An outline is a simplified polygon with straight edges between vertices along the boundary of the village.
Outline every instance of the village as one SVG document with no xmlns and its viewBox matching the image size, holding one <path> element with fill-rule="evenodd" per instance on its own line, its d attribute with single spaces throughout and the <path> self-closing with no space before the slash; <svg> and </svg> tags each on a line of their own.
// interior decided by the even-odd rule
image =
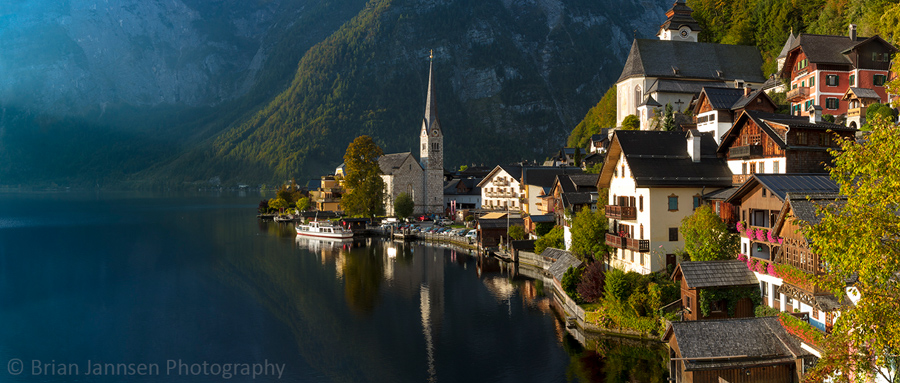
<svg viewBox="0 0 900 383">
<path fill-rule="evenodd" d="M 616 86 L 616 126 L 604 127 L 590 137 L 587 147 L 564 147 L 542 163 L 526 162 L 445 169 L 443 137 L 453 130 L 440 124 L 433 78 L 440 73 L 431 63 L 419 153 L 382 153 L 374 159 L 383 190 L 381 215 L 399 223 L 391 227 L 414 235 L 425 230 L 399 221 L 441 221 L 458 229 L 450 235 L 482 252 L 543 269 L 567 304 L 565 316 L 578 328 L 660 340 L 668 345 L 671 382 L 788 382 L 836 380 L 894 382 L 899 371 L 895 345 L 881 343 L 877 331 L 896 331 L 897 295 L 884 298 L 894 312 L 881 318 L 885 327 L 871 331 L 865 352 L 857 350 L 839 322 L 843 314 L 869 308 L 865 271 L 848 270 L 856 278 L 833 280 L 836 263 L 815 250 L 824 230 L 812 230 L 830 215 L 853 204 L 850 186 L 833 174 L 840 163 L 834 159 L 849 147 L 877 142 L 879 126 L 896 132 L 896 115 L 888 106 L 895 99 L 885 86 L 897 74 L 891 71 L 891 59 L 898 49 L 879 36 L 861 37 L 851 23 L 846 35 L 790 34 L 777 60 L 777 73 L 762 74 L 762 58 L 757 47 L 697 42 L 700 27 L 683 1 L 675 1 L 655 39 L 635 39 Z M 345 211 L 350 165 L 344 162 L 333 173 L 307 183 L 302 205 L 294 201 L 305 217 L 336 217 Z M 889 293 L 900 277 L 895 274 L 880 282 Z M 269 202 L 262 210 L 288 207 L 286 202 Z"/>
</svg>

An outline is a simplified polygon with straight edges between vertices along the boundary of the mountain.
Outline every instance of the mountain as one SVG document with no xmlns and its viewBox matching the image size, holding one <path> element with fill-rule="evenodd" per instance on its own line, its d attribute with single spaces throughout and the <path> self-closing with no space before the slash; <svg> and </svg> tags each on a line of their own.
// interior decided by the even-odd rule
<svg viewBox="0 0 900 383">
<path fill-rule="evenodd" d="M 386 152 L 416 151 L 424 106 L 429 52 L 433 51 L 438 104 L 445 132 L 446 166 L 541 159 L 564 144 L 568 133 L 617 78 L 634 36 L 653 36 L 670 1 L 522 0 L 227 0 L 123 0 L 115 2 L 80 0 L 42 0 L 0 7 L 0 36 L 12 50 L 0 57 L 0 102 L 0 185 L 37 182 L 107 184 L 128 180 L 130 185 L 172 184 L 217 178 L 227 182 L 267 182 L 319 176 L 340 163 L 347 144 L 359 134 L 371 134 Z"/>
</svg>

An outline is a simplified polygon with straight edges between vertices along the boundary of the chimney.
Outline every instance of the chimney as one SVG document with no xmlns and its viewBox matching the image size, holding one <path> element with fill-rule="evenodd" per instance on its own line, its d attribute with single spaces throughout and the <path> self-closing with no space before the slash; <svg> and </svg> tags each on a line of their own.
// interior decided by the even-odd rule
<svg viewBox="0 0 900 383">
<path fill-rule="evenodd" d="M 856 41 L 857 39 L 857 34 L 856 27 L 858 27 L 854 24 L 849 24 L 849 39 L 852 41 Z"/>
<path fill-rule="evenodd" d="M 697 129 L 692 129 L 688 131 L 686 136 L 687 140 L 687 151 L 691 158 L 692 162 L 696 163 L 700 162 L 701 151 L 700 149 L 701 135 Z"/>
<path fill-rule="evenodd" d="M 817 105 L 816 104 L 810 112 L 809 110 L 809 115 L 810 123 L 817 123 L 822 122 L 822 107 Z"/>
<path fill-rule="evenodd" d="M 752 90 L 750 86 L 749 85 L 745 85 L 743 89 L 744 91 L 744 96 L 747 97 L 752 93 Z"/>
</svg>

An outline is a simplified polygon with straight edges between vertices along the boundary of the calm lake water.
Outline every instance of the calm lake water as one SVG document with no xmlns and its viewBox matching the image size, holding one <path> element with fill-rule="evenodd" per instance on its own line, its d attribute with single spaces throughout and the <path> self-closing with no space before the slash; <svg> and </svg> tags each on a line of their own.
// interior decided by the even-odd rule
<svg viewBox="0 0 900 383">
<path fill-rule="evenodd" d="M 556 382 L 568 381 L 661 382 L 666 373 L 661 348 L 614 339 L 597 340 L 586 350 L 570 337 L 553 313 L 542 284 L 461 251 L 414 244 L 402 245 L 374 240 L 338 244 L 297 239 L 289 226 L 259 222 L 254 218 L 260 195 L 198 194 L 35 193 L 31 194 L 0 194 L 0 362 L 0 381 L 57 382 L 173 381 L 178 382 L 269 381 L 304 382 L 466 382 L 473 381 Z"/>
</svg>

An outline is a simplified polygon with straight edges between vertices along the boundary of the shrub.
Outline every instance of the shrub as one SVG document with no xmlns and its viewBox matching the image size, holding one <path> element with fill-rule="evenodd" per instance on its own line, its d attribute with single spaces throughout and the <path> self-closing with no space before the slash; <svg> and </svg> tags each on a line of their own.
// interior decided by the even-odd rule
<svg viewBox="0 0 900 383">
<path fill-rule="evenodd" d="M 588 265 L 582 275 L 581 281 L 578 285 L 577 290 L 578 294 L 587 302 L 597 302 L 603 295 L 605 285 L 605 278 L 604 263 L 595 261 Z"/>
<path fill-rule="evenodd" d="M 604 287 L 606 299 L 609 301 L 620 302 L 625 302 L 628 298 L 630 294 L 630 287 L 625 275 L 625 273 L 617 269 L 610 269 L 605 275 L 605 280 Z"/>
<path fill-rule="evenodd" d="M 576 303 L 581 303 L 582 299 L 577 290 L 577 286 L 581 280 L 582 269 L 578 268 L 570 267 L 564 274 L 562 279 L 560 282 L 563 289 Z"/>
</svg>

